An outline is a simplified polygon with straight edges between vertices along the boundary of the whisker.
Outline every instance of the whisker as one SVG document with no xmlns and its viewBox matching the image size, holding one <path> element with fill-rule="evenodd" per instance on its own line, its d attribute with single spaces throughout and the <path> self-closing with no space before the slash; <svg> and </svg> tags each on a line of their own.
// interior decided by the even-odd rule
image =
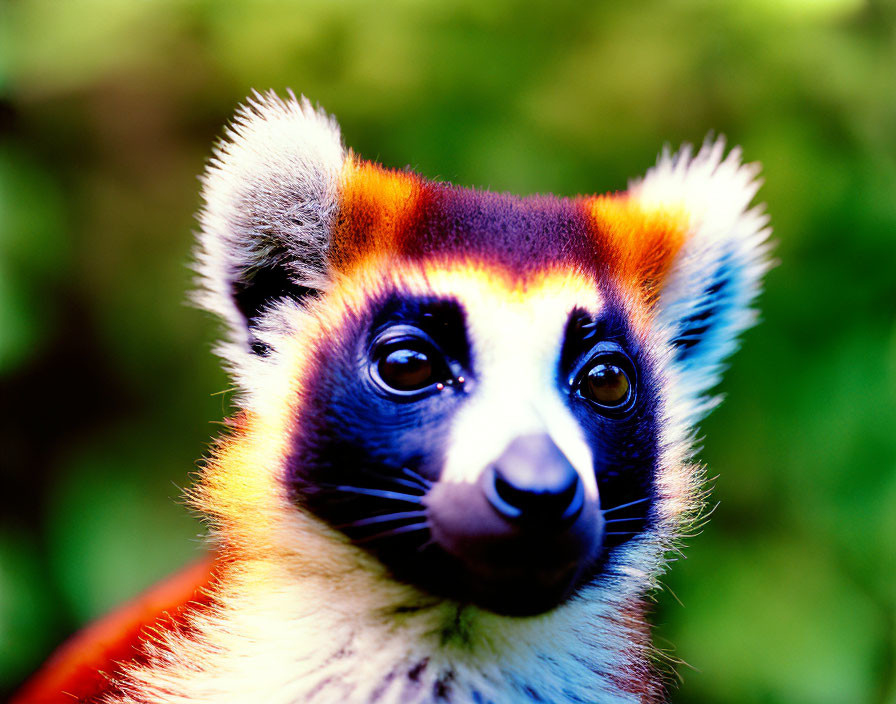
<svg viewBox="0 0 896 704">
<path fill-rule="evenodd" d="M 402 467 L 401 472 L 411 479 L 415 481 L 424 489 L 428 491 L 433 486 L 433 482 L 424 477 L 415 471 L 408 467 Z"/>
<path fill-rule="evenodd" d="M 419 505 L 421 502 L 419 496 L 392 491 L 345 485 L 330 485 L 324 484 L 323 486 L 333 490 L 345 493 L 369 496 Z"/>
<path fill-rule="evenodd" d="M 360 470 L 365 474 L 375 478 L 387 484 L 394 484 L 402 486 L 416 492 L 426 493 L 430 487 L 424 486 L 412 478 L 405 478 L 385 473 L 368 467 Z"/>
<path fill-rule="evenodd" d="M 389 481 L 394 482 L 402 486 L 406 486 L 410 489 L 421 492 L 422 495 L 428 491 L 429 487 L 425 487 L 415 483 L 412 481 L 399 478 L 394 478 Z"/>
<path fill-rule="evenodd" d="M 624 504 L 613 507 L 602 511 L 603 514 L 607 514 L 618 510 L 639 504 L 650 500 L 650 497 L 646 497 L 641 499 Z"/>
<path fill-rule="evenodd" d="M 357 528 L 376 524 L 415 518 L 421 518 L 426 515 L 422 510 L 416 511 L 400 512 L 377 515 L 347 523 L 334 526 L 339 529 L 352 528 Z"/>
<path fill-rule="evenodd" d="M 402 534 L 427 530 L 427 521 L 423 520 L 381 532 L 373 535 L 360 538 L 354 540 L 355 543 L 362 544 L 386 538 L 394 537 Z"/>
<path fill-rule="evenodd" d="M 646 517 L 632 517 L 630 518 L 622 518 L 607 520 L 603 522 L 606 524 L 624 522 L 637 521 L 646 520 Z"/>
<path fill-rule="evenodd" d="M 413 491 L 418 492 L 425 493 L 428 489 L 410 480 L 399 477 L 394 477 L 380 474 L 376 475 L 384 481 L 392 484 L 396 484 L 407 488 Z"/>
</svg>

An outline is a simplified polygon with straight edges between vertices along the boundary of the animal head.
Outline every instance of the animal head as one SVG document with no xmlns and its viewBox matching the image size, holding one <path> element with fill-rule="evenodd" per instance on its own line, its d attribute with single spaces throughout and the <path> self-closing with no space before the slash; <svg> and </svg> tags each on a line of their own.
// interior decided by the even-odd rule
<svg viewBox="0 0 896 704">
<path fill-rule="evenodd" d="M 625 603 L 642 595 L 662 569 L 663 556 L 701 504 L 702 469 L 691 457 L 695 423 L 714 405 L 711 391 L 740 334 L 756 319 L 751 307 L 768 264 L 766 217 L 750 204 L 758 187 L 756 166 L 742 164 L 737 148 L 727 153 L 721 140 L 660 157 L 657 165 L 621 193 L 573 198 L 525 197 L 461 188 L 367 162 L 344 147 L 336 122 L 306 101 L 258 95 L 241 110 L 206 171 L 198 260 L 201 305 L 223 317 L 227 336 L 219 348 L 239 390 L 242 413 L 206 470 L 196 501 L 212 518 L 224 549 L 236 558 L 294 564 L 296 573 L 382 609 L 409 610 L 433 603 L 469 604 L 510 618 L 550 613 L 584 603 Z"/>
</svg>

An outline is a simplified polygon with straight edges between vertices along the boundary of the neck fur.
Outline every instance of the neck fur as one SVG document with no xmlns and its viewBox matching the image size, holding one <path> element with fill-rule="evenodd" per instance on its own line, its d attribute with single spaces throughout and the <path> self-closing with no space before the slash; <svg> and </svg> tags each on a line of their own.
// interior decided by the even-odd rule
<svg viewBox="0 0 896 704">
<path fill-rule="evenodd" d="M 212 519 L 213 538 L 221 558 L 216 582 L 210 588 L 213 606 L 188 615 L 186 628 L 159 631 L 155 641 L 146 645 L 147 662 L 126 668 L 115 704 L 146 702 L 241 704 L 251 700 L 273 704 L 424 704 L 429 703 L 496 704 L 524 702 L 627 704 L 654 704 L 662 700 L 662 685 L 652 665 L 653 652 L 644 615 L 643 597 L 661 571 L 668 541 L 659 530 L 631 539 L 620 556 L 610 560 L 597 580 L 550 613 L 524 618 L 508 617 L 433 597 L 392 579 L 378 560 L 317 519 L 296 508 L 277 477 L 283 449 L 270 440 L 287 435 L 277 428 L 269 434 L 250 434 L 219 449 L 190 500 Z"/>
<path fill-rule="evenodd" d="M 280 704 L 369 703 L 388 704 L 542 702 L 595 702 L 614 704 L 660 702 L 660 690 L 649 667 L 649 640 L 637 602 L 619 603 L 599 598 L 597 585 L 547 615 L 525 618 L 503 617 L 471 607 L 442 601 L 413 599 L 410 588 L 387 583 L 361 595 L 350 582 L 336 584 L 316 573 L 297 580 L 295 573 L 269 561 L 255 561 L 224 568 L 214 590 L 217 596 L 215 608 L 192 616 L 188 630 L 164 634 L 161 641 L 150 646 L 151 663 L 129 670 L 122 690 L 131 693 L 119 702 L 155 701 L 239 703 L 261 701 Z M 414 605 L 396 608 L 402 602 Z"/>
</svg>

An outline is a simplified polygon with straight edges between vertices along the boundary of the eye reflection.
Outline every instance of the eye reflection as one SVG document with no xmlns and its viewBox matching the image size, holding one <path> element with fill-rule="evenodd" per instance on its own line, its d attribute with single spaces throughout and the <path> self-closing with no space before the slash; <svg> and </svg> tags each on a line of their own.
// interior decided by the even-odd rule
<svg viewBox="0 0 896 704">
<path fill-rule="evenodd" d="M 605 405 L 616 405 L 624 401 L 628 394 L 630 386 L 628 378 L 621 368 L 615 365 L 602 363 L 595 366 L 587 375 L 587 385 L 588 395 L 594 400 Z"/>
<path fill-rule="evenodd" d="M 389 352 L 380 359 L 377 367 L 377 371 L 381 379 L 389 386 L 398 391 L 411 391 L 421 389 L 434 383 L 434 365 L 430 354 L 422 350 L 410 348 L 397 348 Z"/>
</svg>

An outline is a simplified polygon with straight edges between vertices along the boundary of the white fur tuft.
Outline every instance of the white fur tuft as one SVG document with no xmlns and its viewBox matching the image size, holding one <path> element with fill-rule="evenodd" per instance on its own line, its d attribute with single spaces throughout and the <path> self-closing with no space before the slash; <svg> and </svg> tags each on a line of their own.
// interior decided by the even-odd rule
<svg viewBox="0 0 896 704">
<path fill-rule="evenodd" d="M 751 305 L 761 289 L 761 279 L 770 266 L 768 237 L 771 232 L 763 206 L 749 207 L 760 185 L 759 164 L 742 164 L 740 148 L 735 147 L 725 155 L 725 138 L 706 141 L 695 155 L 688 144 L 673 156 L 666 147 L 644 178 L 630 184 L 629 193 L 647 209 L 683 210 L 689 219 L 687 239 L 673 264 L 661 294 L 658 306 L 658 325 L 666 329 L 671 341 L 684 334 L 696 315 L 705 314 L 706 329 L 688 341 L 688 347 L 673 360 L 684 391 L 682 401 L 689 409 L 685 422 L 694 423 L 712 408 L 713 401 L 702 396 L 719 381 L 725 359 L 737 348 L 739 335 L 755 323 L 756 314 Z M 713 292 L 713 286 L 723 283 L 721 291 Z"/>
<path fill-rule="evenodd" d="M 303 97 L 299 100 L 291 92 L 285 100 L 270 92 L 263 95 L 257 93 L 241 108 L 217 148 L 202 179 L 204 204 L 199 216 L 201 227 L 195 261 L 201 287 L 194 299 L 202 307 L 221 316 L 227 325 L 227 336 L 218 348 L 244 392 L 252 390 L 248 380 L 264 376 L 263 361 L 249 349 L 253 339 L 247 320 L 234 301 L 234 284 L 249 282 L 258 270 L 271 265 L 282 267 L 295 285 L 319 291 L 327 286 L 326 256 L 333 218 L 338 205 L 340 176 L 346 154 L 336 121 Z M 261 325 L 269 347 L 272 335 L 269 325 Z M 268 300 L 266 308 L 277 302 Z"/>
</svg>

